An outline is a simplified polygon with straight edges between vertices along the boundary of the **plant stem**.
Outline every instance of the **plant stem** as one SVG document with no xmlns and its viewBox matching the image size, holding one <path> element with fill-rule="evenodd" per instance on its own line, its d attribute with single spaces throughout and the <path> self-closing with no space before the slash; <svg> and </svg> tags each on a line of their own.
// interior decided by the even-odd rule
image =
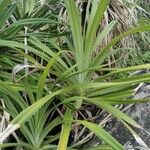
<svg viewBox="0 0 150 150">
<path fill-rule="evenodd" d="M 64 122 L 62 126 L 62 129 L 59 142 L 57 149 L 58 150 L 66 150 L 67 148 L 68 141 L 71 129 L 71 127 L 73 120 L 73 111 L 70 109 L 68 107 L 65 113 L 63 122 Z"/>
</svg>

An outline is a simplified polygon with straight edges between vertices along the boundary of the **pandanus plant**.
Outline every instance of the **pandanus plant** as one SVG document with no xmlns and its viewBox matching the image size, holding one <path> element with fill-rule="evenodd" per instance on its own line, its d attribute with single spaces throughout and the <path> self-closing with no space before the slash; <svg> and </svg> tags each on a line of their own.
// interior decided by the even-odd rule
<svg viewBox="0 0 150 150">
<path fill-rule="evenodd" d="M 16 83 L 11 82 L 9 78 L 1 78 L 0 85 L 0 93 L 3 101 L 6 107 L 2 109 L 9 113 L 12 120 L 4 131 L 0 133 L 1 148 L 17 146 L 23 147 L 26 149 L 39 149 L 76 150 L 76 145 L 69 145 L 68 141 L 73 125 L 81 125 L 87 128 L 103 141 L 105 143 L 96 147 L 92 147 L 89 149 L 110 149 L 121 150 L 125 148 L 113 137 L 109 133 L 103 129 L 102 124 L 98 125 L 89 121 L 79 119 L 75 117 L 76 112 L 80 109 L 83 104 L 89 104 L 94 105 L 108 112 L 125 126 L 133 135 L 136 140 L 139 141 L 142 146 L 146 146 L 131 127 L 142 128 L 140 125 L 130 117 L 121 111 L 117 106 L 121 104 L 128 104 L 146 102 L 150 100 L 148 99 L 131 100 L 130 97 L 133 93 L 135 87 L 138 83 L 150 80 L 150 75 L 146 74 L 132 77 L 117 78 L 118 74 L 146 68 L 150 68 L 150 64 L 135 66 L 124 68 L 109 68 L 105 61 L 110 54 L 110 50 L 115 44 L 128 35 L 139 32 L 150 31 L 150 26 L 148 25 L 138 26 L 125 32 L 111 40 L 105 47 L 100 49 L 95 56 L 95 52 L 102 43 L 103 39 L 111 32 L 117 23 L 115 20 L 106 25 L 102 31 L 98 31 L 99 26 L 109 3 L 109 0 L 89 0 L 87 5 L 84 24 L 81 23 L 81 15 L 74 0 L 64 0 L 64 4 L 67 10 L 70 24 L 68 28 L 71 33 L 72 34 L 65 37 L 63 37 L 61 42 L 56 38 L 50 39 L 47 41 L 47 45 L 45 44 L 34 36 L 29 36 L 27 40 L 28 44 L 23 44 L 19 42 L 5 40 L 0 39 L 0 44 L 1 48 L 8 47 L 15 50 L 16 54 L 15 57 L 22 56 L 28 60 L 30 70 L 34 67 L 36 72 L 22 78 Z M 6 138 L 17 129 L 22 133 L 24 141 L 22 139 L 16 138 L 17 143 L 11 143 L 5 142 Z M 49 136 L 52 130 L 57 128 L 60 123 L 62 127 L 60 134 L 53 135 Z M 63 108 L 56 117 L 50 117 L 52 112 L 58 109 L 59 106 L 63 106 Z M 93 77 L 96 72 L 104 72 L 101 76 Z M 28 49 L 28 54 L 22 51 L 21 49 Z M 57 104 L 53 107 L 52 103 L 56 100 Z M 112 80 L 107 80 L 111 77 L 115 78 Z M 59 140 L 58 145 L 54 141 Z M 21 96 L 23 92 L 26 96 Z M 50 80 L 52 76 L 54 81 Z M 67 45 L 65 49 L 63 45 Z"/>
</svg>

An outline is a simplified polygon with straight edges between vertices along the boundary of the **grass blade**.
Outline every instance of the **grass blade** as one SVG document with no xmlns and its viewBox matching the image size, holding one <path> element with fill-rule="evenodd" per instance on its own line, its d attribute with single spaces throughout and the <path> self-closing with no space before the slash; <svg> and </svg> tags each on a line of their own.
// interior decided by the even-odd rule
<svg viewBox="0 0 150 150">
<path fill-rule="evenodd" d="M 83 57 L 83 39 L 82 34 L 81 23 L 81 19 L 79 11 L 77 7 L 76 6 L 75 2 L 72 0 L 64 0 L 65 4 L 66 7 L 68 12 L 70 23 L 71 28 L 73 37 L 74 44 L 75 50 L 75 54 L 76 62 L 79 63 L 79 71 L 82 67 L 82 64 L 80 63 Z"/>
<path fill-rule="evenodd" d="M 52 59 L 51 58 L 47 65 L 44 71 L 39 80 L 37 90 L 37 100 L 41 98 L 43 95 L 44 87 L 46 78 L 48 75 L 51 68 L 55 62 L 57 58 L 58 58 L 61 53 L 62 52 L 57 52 L 59 53 L 56 53 Z"/>
<path fill-rule="evenodd" d="M 66 150 L 67 148 L 68 141 L 71 129 L 71 127 L 73 120 L 73 114 L 72 110 L 68 108 L 65 113 L 63 122 L 62 129 L 60 137 L 59 142 L 57 149 L 58 150 Z"/>
<path fill-rule="evenodd" d="M 106 47 L 101 50 L 95 58 L 91 66 L 94 67 L 98 66 L 100 64 L 104 61 L 105 58 L 107 58 L 109 50 L 112 46 L 113 46 L 119 41 L 125 37 L 131 34 L 139 32 L 143 32 L 150 31 L 150 25 L 144 25 L 146 26 L 142 26 L 136 27 L 127 31 L 128 32 L 125 32 L 118 36 L 113 39 Z"/>
<path fill-rule="evenodd" d="M 0 14 L 1 16 L 3 12 L 11 2 L 11 0 L 2 0 L 2 2 L 0 4 Z"/>
<path fill-rule="evenodd" d="M 103 140 L 115 150 L 122 150 L 124 149 L 122 145 L 116 140 L 107 132 L 103 129 L 101 129 L 103 128 L 99 126 L 93 123 L 92 123 L 85 121 L 79 121 L 78 119 L 77 123 L 81 124 L 86 127 L 93 132 L 94 132 L 95 135 L 99 137 L 99 138 Z"/>
</svg>

